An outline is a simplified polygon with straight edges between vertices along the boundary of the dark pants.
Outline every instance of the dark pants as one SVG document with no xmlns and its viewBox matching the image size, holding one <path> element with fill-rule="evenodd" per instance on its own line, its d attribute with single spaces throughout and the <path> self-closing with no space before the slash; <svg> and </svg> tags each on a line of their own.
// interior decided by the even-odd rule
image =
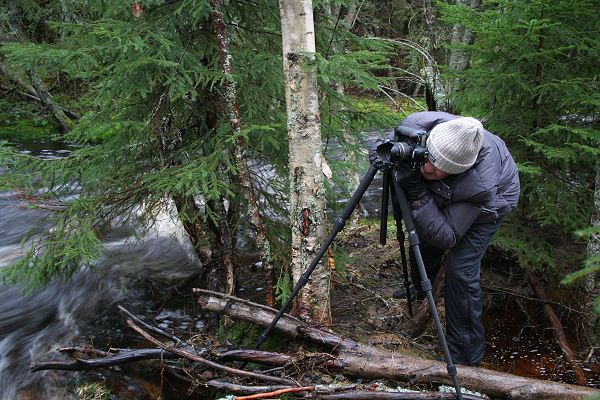
<svg viewBox="0 0 600 400">
<path fill-rule="evenodd" d="M 444 289 L 444 294 L 446 317 L 446 337 L 453 362 L 457 364 L 470 365 L 478 365 L 483 358 L 485 341 L 483 327 L 481 322 L 482 312 L 482 298 L 480 284 L 480 272 L 481 260 L 490 243 L 492 238 L 501 225 L 501 218 L 495 222 L 473 225 L 454 247 L 448 251 L 446 263 Z M 421 240 L 420 248 L 425 266 L 429 279 L 433 282 L 439 270 L 444 250 L 433 247 Z M 416 287 L 420 288 L 421 279 L 414 258 L 411 253 L 411 259 L 413 267 L 411 271 L 412 280 Z"/>
</svg>

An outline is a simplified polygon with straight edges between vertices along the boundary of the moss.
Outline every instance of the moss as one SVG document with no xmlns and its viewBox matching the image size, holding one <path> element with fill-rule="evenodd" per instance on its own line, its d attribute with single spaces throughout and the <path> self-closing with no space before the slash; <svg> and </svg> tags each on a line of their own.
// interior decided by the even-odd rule
<svg viewBox="0 0 600 400">
<path fill-rule="evenodd" d="M 41 139 L 47 139 L 59 133 L 59 129 L 53 118 L 39 113 L 39 108 L 36 104 L 14 101 L 10 99 L 1 98 L 0 101 L 0 139 L 3 139 L 16 142 L 21 141 L 27 141 Z"/>
<path fill-rule="evenodd" d="M 244 348 L 253 348 L 263 330 L 263 328 L 248 322 L 240 321 L 221 323 L 216 336 L 221 341 L 228 341 L 234 343 L 237 347 Z M 267 351 L 281 351 L 287 348 L 287 340 L 275 331 L 271 331 L 266 341 L 261 345 L 260 349 Z"/>
</svg>

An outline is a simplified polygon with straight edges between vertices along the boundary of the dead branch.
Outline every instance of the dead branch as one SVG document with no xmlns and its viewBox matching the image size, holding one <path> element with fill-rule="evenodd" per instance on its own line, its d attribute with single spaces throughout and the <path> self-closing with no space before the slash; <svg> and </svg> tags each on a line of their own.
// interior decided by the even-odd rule
<svg viewBox="0 0 600 400">
<path fill-rule="evenodd" d="M 240 361 L 272 366 L 284 366 L 294 362 L 294 357 L 289 355 L 257 350 L 240 349 L 236 350 L 231 350 L 215 354 L 214 357 L 220 361 Z"/>
<path fill-rule="evenodd" d="M 262 381 L 267 381 L 291 385 L 297 384 L 292 380 L 275 377 L 253 372 L 245 371 L 225 366 L 208 360 L 204 358 L 166 344 L 154 338 L 130 320 L 128 320 L 127 324 L 147 340 L 163 349 L 180 356 L 213 368 L 219 370 L 235 375 L 254 379 Z"/>
<path fill-rule="evenodd" d="M 279 321 L 275 328 L 285 335 L 325 347 L 330 351 L 335 358 L 324 363 L 334 371 L 341 371 L 344 375 L 372 379 L 385 379 L 405 381 L 411 384 L 427 384 L 432 383 L 451 384 L 445 363 L 423 359 L 401 353 L 378 348 L 371 345 L 339 337 L 335 333 L 310 326 L 294 318 L 284 315 Z M 465 388 L 484 393 L 490 396 L 512 399 L 580 399 L 595 393 L 594 389 L 585 387 L 521 377 L 488 369 L 462 366 L 458 366 L 458 382 Z M 235 318 L 255 323 L 262 326 L 267 326 L 278 311 L 259 305 L 254 306 L 249 301 L 238 301 L 233 297 L 196 289 L 201 307 L 207 310 L 225 314 Z"/>
<path fill-rule="evenodd" d="M 432 316 L 429 304 L 425 298 L 421 302 L 414 315 L 407 323 L 404 332 L 405 335 L 410 338 L 415 338 L 423 334 L 432 321 Z M 445 261 L 439 271 L 433 284 L 432 292 L 436 303 L 442 291 L 444 281 L 445 269 Z"/>
<path fill-rule="evenodd" d="M 61 132 L 65 133 L 71 130 L 74 125 L 73 121 L 69 118 L 61 108 L 57 105 L 52 96 L 45 88 L 40 78 L 31 70 L 25 71 L 31 82 L 31 84 L 37 93 L 37 95 L 40 99 L 42 104 L 50 111 L 60 125 Z"/>
<path fill-rule="evenodd" d="M 30 367 L 31 372 L 35 372 L 43 370 L 88 371 L 150 359 L 174 359 L 183 357 L 161 349 L 143 349 L 141 350 L 132 350 L 120 351 L 116 354 L 95 359 L 88 359 L 76 358 L 75 360 L 57 361 L 33 362 Z M 94 350 L 98 354 L 107 353 Z M 86 354 L 90 351 L 88 349 L 84 349 Z"/>
<path fill-rule="evenodd" d="M 587 383 L 587 379 L 581 367 L 578 363 L 574 354 L 567 340 L 561 321 L 555 313 L 551 305 L 546 302 L 547 298 L 541 279 L 530 271 L 527 271 L 527 278 L 536 296 L 545 302 L 543 307 L 546 315 L 551 324 L 556 339 L 568 363 L 573 369 L 576 381 L 581 385 L 585 385 Z"/>
<path fill-rule="evenodd" d="M 261 393 L 256 394 L 247 396 L 239 396 L 234 399 L 239 400 L 246 400 L 259 399 L 277 396 L 289 393 L 299 392 L 314 391 L 315 386 L 309 386 L 305 387 L 301 387 L 289 388 L 281 389 L 269 392 Z"/>
<path fill-rule="evenodd" d="M 205 386 L 213 389 L 222 390 L 232 393 L 249 394 L 261 393 L 266 392 L 270 392 L 283 389 L 288 389 L 293 386 L 286 385 L 255 386 L 242 385 L 220 380 L 210 380 L 203 383 Z"/>
<path fill-rule="evenodd" d="M 118 309 L 127 317 L 139 325 L 143 326 L 145 329 L 155 333 L 165 338 L 174 342 L 176 346 L 181 343 L 185 343 L 185 341 L 159 328 L 144 321 L 130 312 L 122 306 L 118 305 Z"/>
<path fill-rule="evenodd" d="M 11 91 L 19 95 L 38 102 L 43 102 L 37 95 L 37 93 L 33 87 L 30 88 L 34 91 L 32 93 L 10 88 L 2 85 L 0 85 L 0 90 Z M 78 114 L 68 109 L 61 105 L 57 105 L 70 119 L 75 120 L 79 118 Z"/>
</svg>

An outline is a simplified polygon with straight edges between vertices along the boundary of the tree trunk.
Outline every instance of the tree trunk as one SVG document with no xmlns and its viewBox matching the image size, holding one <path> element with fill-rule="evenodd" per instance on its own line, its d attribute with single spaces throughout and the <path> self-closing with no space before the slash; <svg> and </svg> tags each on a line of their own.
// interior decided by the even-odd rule
<svg viewBox="0 0 600 400">
<path fill-rule="evenodd" d="M 161 162 L 164 167 L 171 167 L 177 164 L 173 157 L 176 150 L 180 147 L 182 140 L 179 131 L 172 129 L 172 114 L 169 96 L 165 91 L 159 97 L 150 117 L 150 122 L 151 128 L 156 137 Z M 192 196 L 171 196 L 183 227 L 201 263 L 205 264 L 209 261 L 210 257 L 202 251 L 201 246 L 202 238 L 206 235 L 202 229 L 203 223 L 200 209 Z"/>
<path fill-rule="evenodd" d="M 31 70 L 26 72 L 32 84 L 32 85 L 41 101 L 53 115 L 58 122 L 62 133 L 65 133 L 71 130 L 74 124 L 66 115 L 60 107 L 55 103 L 53 98 L 43 85 L 41 79 Z"/>
<path fill-rule="evenodd" d="M 450 44 L 451 45 L 450 54 L 448 58 L 448 67 L 450 71 L 464 71 L 469 67 L 470 61 L 470 55 L 458 46 L 474 44 L 475 39 L 475 33 L 466 29 L 462 25 L 458 23 L 453 26 Z M 455 77 L 447 80 L 446 85 L 446 92 L 449 96 L 456 92 L 460 89 L 461 80 Z M 467 6 L 473 9 L 479 8 L 482 0 L 458 0 L 456 4 Z"/>
<path fill-rule="evenodd" d="M 598 332 L 598 316 L 594 309 L 594 302 L 600 295 L 600 272 L 597 271 L 587 274 L 584 279 L 585 297 L 584 311 L 585 309 L 585 320 L 590 332 L 589 339 L 591 345 L 596 346 L 600 345 L 600 332 Z M 592 228 L 600 229 L 600 162 L 596 162 L 596 172 L 594 198 L 594 209 L 592 215 L 590 224 Z M 595 232 L 590 235 L 587 244 L 587 248 L 588 258 L 600 257 L 600 232 Z"/>
<path fill-rule="evenodd" d="M 437 34 L 439 30 L 436 25 L 436 19 L 433 10 L 433 6 L 431 0 L 425 0 L 423 3 L 423 9 L 426 27 L 427 36 L 427 40 L 424 46 L 430 58 L 427 59 L 427 64 L 424 69 L 423 73 L 426 84 L 425 94 L 425 98 L 427 105 L 429 111 L 446 111 L 450 108 L 447 96 L 441 81 L 439 68 L 436 66 L 442 63 L 441 57 L 439 53 Z"/>
<path fill-rule="evenodd" d="M 356 138 L 350 131 L 351 127 L 347 117 L 345 117 L 346 107 L 342 104 L 339 110 L 342 116 L 342 121 L 343 137 L 350 151 L 346 151 L 346 161 L 348 166 L 347 173 L 350 183 L 349 188 L 353 194 L 359 186 L 361 177 L 358 172 L 359 161 L 356 155 L 358 144 Z M 331 21 L 335 18 L 339 18 L 342 12 L 341 5 L 332 5 L 328 0 L 323 4 L 323 8 Z M 346 47 L 346 43 L 337 39 L 335 29 L 339 29 L 336 21 L 336 25 L 331 27 L 332 33 L 331 50 L 336 53 L 343 52 Z M 354 23 L 358 13 L 356 5 L 353 2 L 344 17 L 344 22 L 350 26 Z M 354 212 L 350 222 L 352 226 L 357 226 L 360 214 L 366 214 L 366 209 L 360 202 L 358 208 L 358 212 Z M 341 97 L 345 97 L 345 86 L 340 81 L 333 84 L 335 89 Z"/>
<path fill-rule="evenodd" d="M 294 282 L 298 281 L 323 242 L 326 231 L 325 208 L 326 204 L 323 177 L 319 107 L 315 59 L 315 33 L 311 0 L 279 0 L 282 29 L 283 63 L 288 121 L 290 190 L 290 219 L 292 235 L 292 251 L 291 268 Z M 330 274 L 322 262 L 314 271 L 310 280 L 301 292 L 296 305 L 299 313 L 322 323 L 329 323 L 331 319 L 329 292 Z"/>
<path fill-rule="evenodd" d="M 18 87 L 22 89 L 28 94 L 39 98 L 38 94 L 34 87 L 23 80 L 18 74 L 3 63 L 0 58 L 0 77 L 12 83 Z"/>
<path fill-rule="evenodd" d="M 333 356 L 325 363 L 329 370 L 337 370 L 346 375 L 370 379 L 385 379 L 406 381 L 413 385 L 434 383 L 451 384 L 451 379 L 447 372 L 445 363 L 415 357 L 342 338 L 331 332 L 309 326 L 300 320 L 284 315 L 275 327 L 285 335 L 325 347 Z M 457 366 L 459 384 L 465 388 L 483 393 L 489 396 L 511 399 L 554 399 L 558 400 L 581 399 L 596 393 L 595 389 L 579 386 L 521 377 L 482 368 Z M 206 310 L 226 314 L 232 317 L 265 326 L 269 324 L 278 311 L 248 301 L 203 290 L 195 290 L 199 295 L 199 305 Z"/>
<path fill-rule="evenodd" d="M 230 40 L 229 33 L 224 21 L 221 0 L 211 0 L 213 23 L 213 28 L 217 38 L 220 56 L 220 63 L 224 75 L 223 84 L 223 90 L 228 122 L 231 127 L 234 138 L 233 158 L 237 169 L 237 180 L 240 184 L 243 196 L 247 204 L 248 210 L 248 220 L 256 236 L 256 245 L 261 254 L 262 267 L 264 274 L 266 298 L 267 304 L 275 306 L 272 266 L 270 262 L 271 255 L 270 246 L 260 212 L 258 202 L 254 193 L 252 180 L 249 170 L 245 142 L 241 130 L 241 118 L 237 98 L 237 90 L 233 75 L 232 57 L 229 46 Z"/>
</svg>

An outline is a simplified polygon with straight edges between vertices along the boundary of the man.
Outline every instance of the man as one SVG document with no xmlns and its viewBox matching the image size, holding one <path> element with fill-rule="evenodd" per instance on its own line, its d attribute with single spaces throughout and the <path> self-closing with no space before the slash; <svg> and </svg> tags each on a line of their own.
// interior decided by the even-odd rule
<svg viewBox="0 0 600 400">
<path fill-rule="evenodd" d="M 426 144 L 429 156 L 420 170 L 401 182 L 407 194 L 420 240 L 420 248 L 429 278 L 433 282 L 439 268 L 442 257 L 446 252 L 446 264 L 444 288 L 447 340 L 453 363 L 478 366 L 484 356 L 484 330 L 481 322 L 482 302 L 480 283 L 480 270 L 481 260 L 503 218 L 516 207 L 520 191 L 519 180 L 517 168 L 504 142 L 497 136 L 485 130 L 480 122 L 474 118 L 462 117 L 440 112 L 420 112 L 409 115 L 402 124 L 430 131 Z M 420 293 L 420 276 L 413 260 L 412 280 Z"/>
</svg>

